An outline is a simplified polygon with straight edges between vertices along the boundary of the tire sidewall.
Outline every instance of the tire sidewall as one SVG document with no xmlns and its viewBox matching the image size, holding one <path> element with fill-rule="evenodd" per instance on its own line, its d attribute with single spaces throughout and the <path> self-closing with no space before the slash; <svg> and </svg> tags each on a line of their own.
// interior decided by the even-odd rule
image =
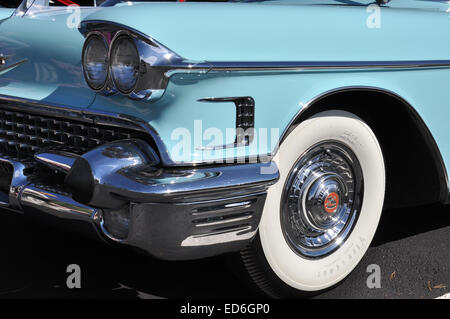
<svg viewBox="0 0 450 319">
<path fill-rule="evenodd" d="M 320 113 L 301 123 L 289 134 L 281 145 L 274 160 L 278 166 L 280 173 L 280 178 L 278 182 L 269 188 L 259 230 L 261 245 L 266 259 L 271 268 L 279 279 L 292 288 L 302 291 L 319 291 L 335 285 L 342 280 L 356 267 L 368 248 L 377 228 L 383 205 L 385 185 L 385 174 L 384 163 L 381 149 L 375 136 L 369 127 L 359 118 L 351 113 L 337 110 L 333 110 Z M 340 141 L 352 150 L 360 163 L 364 181 L 364 192 L 361 210 L 358 218 L 351 233 L 342 246 L 328 256 L 318 259 L 307 259 L 294 252 L 286 241 L 282 232 L 280 214 L 281 200 L 286 181 L 292 168 L 305 151 L 314 145 L 324 141 Z"/>
</svg>

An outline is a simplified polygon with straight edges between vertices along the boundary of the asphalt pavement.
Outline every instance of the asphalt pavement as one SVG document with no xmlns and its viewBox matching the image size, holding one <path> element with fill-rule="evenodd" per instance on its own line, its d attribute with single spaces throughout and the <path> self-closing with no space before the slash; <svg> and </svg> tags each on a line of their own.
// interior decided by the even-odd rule
<svg viewBox="0 0 450 319">
<path fill-rule="evenodd" d="M 258 298 L 263 296 L 242 282 L 228 266 L 234 260 L 229 255 L 196 261 L 170 262 L 157 260 L 129 249 L 114 247 L 53 228 L 8 211 L 0 211 L 0 298 L 188 298 Z M 450 283 L 450 206 L 432 205 L 420 207 L 384 211 L 382 221 L 370 249 L 354 272 L 338 287 L 315 298 L 436 298 L 440 296 L 448 296 Z M 80 265 L 81 272 L 81 289 L 68 289 L 66 283 L 67 267 L 72 264 Z M 381 273 L 380 288 L 368 288 L 366 283 L 369 275 L 368 265 L 379 265 Z"/>
</svg>

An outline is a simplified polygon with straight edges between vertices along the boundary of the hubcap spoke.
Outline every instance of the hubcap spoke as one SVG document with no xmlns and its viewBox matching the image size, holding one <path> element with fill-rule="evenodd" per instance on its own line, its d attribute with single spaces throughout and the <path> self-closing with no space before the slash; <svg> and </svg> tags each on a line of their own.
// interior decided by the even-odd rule
<svg viewBox="0 0 450 319">
<path fill-rule="evenodd" d="M 318 258 L 323 257 L 331 253 L 342 245 L 348 237 L 355 223 L 362 205 L 363 185 L 362 171 L 358 160 L 352 151 L 340 142 L 330 141 L 321 143 L 311 148 L 302 155 L 290 173 L 285 186 L 282 198 L 281 215 L 281 222 L 285 238 L 294 251 L 309 258 Z"/>
</svg>

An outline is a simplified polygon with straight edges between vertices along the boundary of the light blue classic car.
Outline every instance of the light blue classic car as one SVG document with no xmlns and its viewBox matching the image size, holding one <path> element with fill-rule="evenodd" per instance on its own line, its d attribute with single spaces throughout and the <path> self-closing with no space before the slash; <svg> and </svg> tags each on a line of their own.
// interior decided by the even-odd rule
<svg viewBox="0 0 450 319">
<path fill-rule="evenodd" d="M 403 207 L 435 202 L 449 203 L 449 187 L 446 169 L 450 164 L 450 6 L 447 1 L 405 0 L 380 1 L 362 0 L 315 0 L 190 2 L 26 0 L 11 8 L 0 8 L 0 204 L 3 208 L 67 225 L 74 231 L 93 231 L 109 243 L 133 247 L 164 260 L 196 259 L 227 253 L 238 253 L 250 279 L 270 297 L 313 295 L 338 284 L 355 268 L 370 245 L 384 207 Z"/>
</svg>

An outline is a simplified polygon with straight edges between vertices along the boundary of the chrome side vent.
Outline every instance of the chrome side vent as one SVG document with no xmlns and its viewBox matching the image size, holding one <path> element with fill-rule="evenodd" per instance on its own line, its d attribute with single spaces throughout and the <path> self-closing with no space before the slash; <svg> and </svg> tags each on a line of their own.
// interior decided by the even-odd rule
<svg viewBox="0 0 450 319">
<path fill-rule="evenodd" d="M 193 220 L 193 224 L 194 223 L 196 227 L 203 227 L 214 226 L 225 225 L 230 223 L 241 222 L 252 218 L 252 212 L 244 212 L 244 213 L 221 216 L 211 217 L 200 219 Z"/>
<path fill-rule="evenodd" d="M 213 98 L 208 98 L 200 99 L 199 102 L 233 102 L 236 107 L 236 137 L 235 142 L 233 146 L 242 146 L 249 145 L 253 141 L 254 137 L 255 109 L 255 102 L 252 97 L 246 96 L 248 97 L 235 97 Z"/>
<path fill-rule="evenodd" d="M 243 98 L 238 98 L 234 101 L 236 105 L 236 130 L 237 128 L 236 143 L 238 145 L 247 145 L 251 143 L 254 139 L 255 103 L 253 98 L 249 97 L 241 97 Z"/>
<path fill-rule="evenodd" d="M 251 199 L 247 199 L 243 201 L 236 200 L 219 203 L 208 203 L 213 206 L 203 206 L 192 209 L 192 217 L 191 221 L 194 227 L 198 229 L 201 233 L 205 232 L 210 233 L 233 231 L 237 229 L 243 229 L 252 226 L 255 213 L 255 205 L 258 199 L 256 197 Z"/>
<path fill-rule="evenodd" d="M 252 203 L 256 202 L 256 199 L 251 199 L 253 200 L 249 200 L 235 203 L 229 203 L 221 205 L 209 207 L 205 207 L 197 208 L 193 209 L 193 216 L 202 216 L 213 213 L 215 214 L 232 212 L 236 210 L 237 209 L 247 209 L 251 207 Z"/>
</svg>

